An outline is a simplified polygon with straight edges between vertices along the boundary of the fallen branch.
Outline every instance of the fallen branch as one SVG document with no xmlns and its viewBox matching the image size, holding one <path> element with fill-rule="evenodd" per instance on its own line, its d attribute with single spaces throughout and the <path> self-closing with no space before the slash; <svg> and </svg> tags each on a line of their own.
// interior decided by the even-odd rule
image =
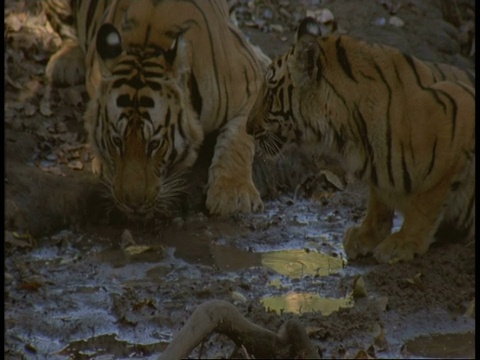
<svg viewBox="0 0 480 360">
<path fill-rule="evenodd" d="M 299 322 L 292 320 L 285 322 L 276 334 L 249 321 L 231 304 L 225 301 L 213 300 L 200 305 L 193 313 L 187 322 L 160 356 L 159 360 L 172 360 L 187 357 L 195 347 L 207 338 L 213 331 L 228 336 L 239 348 L 243 345 L 247 352 L 257 358 L 320 358 L 317 352 L 308 337 L 304 328 Z"/>
</svg>

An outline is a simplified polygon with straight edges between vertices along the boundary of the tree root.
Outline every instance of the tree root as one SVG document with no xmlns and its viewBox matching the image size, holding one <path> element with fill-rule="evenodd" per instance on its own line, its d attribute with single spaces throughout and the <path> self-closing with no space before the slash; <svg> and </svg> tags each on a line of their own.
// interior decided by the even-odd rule
<svg viewBox="0 0 480 360">
<path fill-rule="evenodd" d="M 193 313 L 187 322 L 160 356 L 159 360 L 167 360 L 180 359 L 189 355 L 194 348 L 214 331 L 227 336 L 239 347 L 243 346 L 247 352 L 257 358 L 309 358 L 320 359 L 319 355 L 309 338 L 303 326 L 295 320 L 290 320 L 284 323 L 276 334 L 249 321 L 231 304 L 225 301 L 213 300 L 200 305 Z"/>
</svg>

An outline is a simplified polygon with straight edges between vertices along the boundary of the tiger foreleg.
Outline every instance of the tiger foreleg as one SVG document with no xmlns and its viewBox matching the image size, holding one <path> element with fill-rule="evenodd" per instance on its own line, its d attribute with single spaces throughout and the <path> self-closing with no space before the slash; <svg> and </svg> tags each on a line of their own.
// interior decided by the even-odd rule
<svg viewBox="0 0 480 360">
<path fill-rule="evenodd" d="M 393 214 L 393 210 L 388 207 L 378 196 L 373 188 L 371 188 L 368 204 L 367 213 L 360 227 L 353 227 L 347 230 L 344 241 L 344 249 L 349 260 L 354 259 L 360 255 L 366 255 L 374 250 L 376 246 L 390 234 L 392 225 Z"/>
<path fill-rule="evenodd" d="M 209 171 L 209 177 L 207 187 L 207 192 L 206 207 L 211 214 L 218 215 L 228 215 L 237 212 L 249 213 L 259 211 L 263 211 L 263 204 L 260 195 L 253 182 L 252 177 L 252 166 L 254 155 L 254 145 L 253 138 L 247 134 L 245 128 L 246 118 L 243 116 L 231 120 L 227 123 L 218 136 L 213 158 Z"/>
<path fill-rule="evenodd" d="M 452 177 L 451 175 L 445 177 L 442 181 L 433 188 L 426 192 L 411 195 L 404 210 L 404 221 L 401 229 L 397 232 L 390 235 L 376 247 L 373 253 L 378 262 L 385 263 L 392 263 L 400 261 L 408 261 L 414 258 L 415 255 L 422 255 L 427 252 L 431 243 L 434 241 L 434 234 L 443 217 L 445 203 Z"/>
</svg>

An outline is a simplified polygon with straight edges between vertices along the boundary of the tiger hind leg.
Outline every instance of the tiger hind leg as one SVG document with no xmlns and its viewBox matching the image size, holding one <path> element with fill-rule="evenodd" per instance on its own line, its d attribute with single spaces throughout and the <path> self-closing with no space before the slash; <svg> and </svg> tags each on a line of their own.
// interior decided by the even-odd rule
<svg viewBox="0 0 480 360">
<path fill-rule="evenodd" d="M 431 243 L 434 241 L 434 235 L 443 218 L 447 203 L 447 199 L 452 181 L 452 175 L 446 175 L 441 182 L 431 189 L 425 192 L 412 194 L 407 201 L 404 211 L 404 220 L 401 230 L 390 235 L 375 248 L 373 254 L 377 261 L 381 263 L 394 263 L 400 261 L 408 261 L 413 259 L 415 255 L 422 255 L 427 252 Z"/>
<path fill-rule="evenodd" d="M 353 227 L 347 230 L 344 242 L 344 249 L 347 255 L 347 258 L 351 260 L 354 259 L 360 255 L 366 255 L 372 252 L 374 248 L 390 234 L 393 220 L 393 210 L 386 205 L 378 196 L 375 190 L 371 187 L 368 204 L 367 213 L 360 227 Z"/>
<path fill-rule="evenodd" d="M 76 40 L 66 40 L 58 51 L 50 58 L 45 71 L 47 77 L 50 83 L 57 86 L 67 86 L 81 84 L 85 82 L 85 72 L 84 53 L 80 46 Z"/>
<path fill-rule="evenodd" d="M 463 173 L 454 182 L 451 187 L 452 190 L 449 196 L 448 204 L 446 207 L 443 221 L 440 225 L 435 235 L 436 239 L 449 240 L 453 238 L 459 239 L 474 240 L 475 234 L 475 157 L 473 157 Z"/>
<path fill-rule="evenodd" d="M 50 83 L 57 86 L 67 86 L 85 83 L 85 72 L 84 55 L 78 41 L 75 26 L 75 20 L 70 0 L 44 0 L 42 3 L 45 14 L 54 31 L 59 35 L 62 40 L 62 47 L 54 54 L 50 58 L 46 68 L 46 75 Z"/>
</svg>

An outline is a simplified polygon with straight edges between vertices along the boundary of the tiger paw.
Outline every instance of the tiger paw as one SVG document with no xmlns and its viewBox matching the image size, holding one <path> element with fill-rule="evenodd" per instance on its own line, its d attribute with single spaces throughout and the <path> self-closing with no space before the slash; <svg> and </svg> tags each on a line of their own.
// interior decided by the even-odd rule
<svg viewBox="0 0 480 360">
<path fill-rule="evenodd" d="M 66 86 L 81 84 L 85 81 L 85 73 L 84 54 L 79 44 L 73 41 L 66 41 L 63 45 L 50 59 L 46 68 L 46 75 L 50 82 L 55 85 Z"/>
<path fill-rule="evenodd" d="M 352 227 L 347 230 L 343 243 L 345 252 L 349 260 L 353 260 L 359 256 L 363 256 L 368 254 L 372 252 L 381 240 L 375 236 L 373 231 L 360 226 L 361 227 Z"/>
<path fill-rule="evenodd" d="M 380 263 L 395 263 L 401 261 L 409 261 L 413 259 L 415 255 L 422 255 L 427 252 L 429 245 L 429 241 L 426 239 L 419 239 L 415 240 L 411 239 L 406 239 L 404 235 L 398 232 L 390 235 L 376 247 L 373 253 L 376 260 Z"/>
<path fill-rule="evenodd" d="M 263 211 L 264 207 L 263 203 L 256 187 L 251 183 L 241 183 L 237 180 L 228 180 L 224 178 L 211 184 L 207 193 L 206 206 L 210 214 L 224 216 L 239 212 L 243 213 L 258 212 Z"/>
</svg>

